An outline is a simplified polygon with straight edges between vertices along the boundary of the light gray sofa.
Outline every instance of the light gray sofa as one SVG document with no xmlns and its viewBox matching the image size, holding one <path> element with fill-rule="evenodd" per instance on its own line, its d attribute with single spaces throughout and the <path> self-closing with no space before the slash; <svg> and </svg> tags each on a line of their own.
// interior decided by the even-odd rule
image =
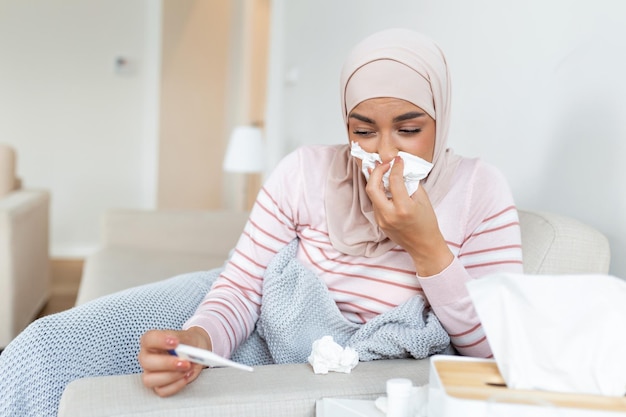
<svg viewBox="0 0 626 417">
<path fill-rule="evenodd" d="M 360 363 L 350 374 L 331 373 L 317 376 L 308 364 L 258 366 L 253 373 L 224 368 L 207 370 L 191 385 L 174 397 L 160 398 L 143 386 L 139 375 L 86 378 L 68 384 L 61 401 L 59 416 L 151 416 L 315 416 L 315 400 L 327 397 L 340 397 L 358 399 L 373 399 L 384 394 L 386 380 L 393 377 L 409 377 L 416 386 L 428 383 L 429 360 L 402 359 Z M 237 239 L 246 219 L 246 213 L 212 212 L 147 212 L 128 210 L 111 210 L 104 215 L 102 249 L 86 260 L 78 301 L 83 303 L 99 296 L 180 273 L 220 266 Z M 520 211 L 525 272 L 531 274 L 608 273 L 610 252 L 607 238 L 594 229 L 573 219 L 544 212 Z"/>
</svg>

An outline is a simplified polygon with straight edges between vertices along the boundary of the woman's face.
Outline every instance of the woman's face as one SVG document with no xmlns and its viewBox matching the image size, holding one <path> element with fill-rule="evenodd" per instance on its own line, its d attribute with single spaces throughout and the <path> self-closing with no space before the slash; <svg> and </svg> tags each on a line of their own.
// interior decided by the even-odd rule
<svg viewBox="0 0 626 417">
<path fill-rule="evenodd" d="M 363 101 L 352 110 L 348 117 L 349 142 L 357 142 L 362 149 L 369 153 L 378 153 L 384 163 L 393 159 L 400 150 L 432 162 L 435 143 L 435 120 L 417 106 L 407 101 L 395 98 L 374 98 Z M 361 160 L 357 158 L 360 168 Z"/>
</svg>

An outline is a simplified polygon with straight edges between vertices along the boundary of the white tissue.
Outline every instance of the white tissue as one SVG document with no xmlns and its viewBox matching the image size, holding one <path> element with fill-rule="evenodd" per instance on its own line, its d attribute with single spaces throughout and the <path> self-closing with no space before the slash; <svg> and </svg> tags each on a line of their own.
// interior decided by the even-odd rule
<svg viewBox="0 0 626 417">
<path fill-rule="evenodd" d="M 499 274 L 468 282 L 468 289 L 486 334 L 500 372 L 508 387 L 514 389 L 533 389 L 582 394 L 592 394 L 612 396 L 624 396 L 626 392 L 626 356 L 623 351 L 626 344 L 626 282 L 614 277 L 603 275 L 561 275 L 557 276 L 510 274 Z"/>
<path fill-rule="evenodd" d="M 350 347 L 343 348 L 333 340 L 333 336 L 325 336 L 313 342 L 311 354 L 308 358 L 308 362 L 312 365 L 313 369 L 316 374 L 326 374 L 330 371 L 346 373 L 350 373 L 353 368 L 357 365 L 359 360 L 358 353 Z"/>
<path fill-rule="evenodd" d="M 430 162 L 411 154 L 401 151 L 397 153 L 402 159 L 404 163 L 403 175 L 405 186 L 410 197 L 418 188 L 420 181 L 427 176 L 433 166 Z M 383 163 L 378 153 L 369 153 L 363 150 L 358 143 L 352 141 L 351 151 L 351 155 L 362 160 L 362 171 L 365 176 L 366 180 L 369 180 L 369 173 L 368 168 L 375 168 L 376 162 Z M 392 197 L 389 188 L 389 177 L 391 168 L 383 175 L 383 185 L 388 197 Z M 395 161 L 391 160 L 391 167 Z"/>
</svg>

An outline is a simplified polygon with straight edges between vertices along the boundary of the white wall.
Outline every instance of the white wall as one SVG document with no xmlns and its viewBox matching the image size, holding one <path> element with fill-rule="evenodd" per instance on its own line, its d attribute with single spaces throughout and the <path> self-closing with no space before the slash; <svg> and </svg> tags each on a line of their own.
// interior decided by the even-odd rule
<svg viewBox="0 0 626 417">
<path fill-rule="evenodd" d="M 626 2 L 619 0 L 574 1 L 568 0 L 530 0 L 523 2 L 492 0 L 465 1 L 365 0 L 273 0 L 268 115 L 266 126 L 270 151 L 270 166 L 296 145 L 312 143 L 339 143 L 345 140 L 338 103 L 338 73 L 344 56 L 353 44 L 374 30 L 395 26 L 411 27 L 432 36 L 446 51 L 452 72 L 454 97 L 451 144 L 458 153 L 470 156 L 480 155 L 500 168 L 508 177 L 520 207 L 555 211 L 571 215 L 597 227 L 609 237 L 613 250 L 612 273 L 626 278 L 626 190 L 623 180 L 626 176 L 626 123 L 626 53 Z M 49 188 L 52 194 L 51 251 L 56 256 L 84 255 L 97 245 L 99 216 L 108 207 L 152 208 L 155 204 L 158 137 L 157 133 L 161 2 L 152 0 L 0 0 L 0 141 L 14 145 L 19 152 L 18 171 L 26 186 Z M 114 60 L 119 54 L 130 58 L 131 70 L 126 74 L 114 73 Z"/>
<path fill-rule="evenodd" d="M 342 60 L 353 44 L 375 30 L 396 26 L 409 27 L 426 33 L 438 42 L 446 52 L 453 79 L 453 115 L 450 144 L 459 154 L 482 157 L 502 170 L 510 182 L 519 207 L 563 213 L 593 225 L 609 237 L 612 247 L 611 274 L 626 278 L 626 163 L 626 77 L 626 2 L 618 0 L 577 1 L 565 0 L 528 0 L 523 2 L 495 0 L 464 1 L 366 0 L 330 0 L 302 1 L 274 0 L 273 5 L 273 24 L 267 130 L 272 166 L 286 153 L 301 144 L 340 143 L 346 140 L 339 109 L 338 80 Z"/>
<path fill-rule="evenodd" d="M 51 219 L 51 251 L 53 256 L 82 256 L 98 244 L 100 215 L 108 207 L 154 208 L 156 188 L 157 135 L 161 2 L 150 0 L 0 0 L 0 141 L 12 144 L 18 151 L 18 172 L 26 187 L 48 188 L 52 196 Z M 116 73 L 114 63 L 118 56 L 127 57 L 129 64 L 125 72 Z"/>
</svg>

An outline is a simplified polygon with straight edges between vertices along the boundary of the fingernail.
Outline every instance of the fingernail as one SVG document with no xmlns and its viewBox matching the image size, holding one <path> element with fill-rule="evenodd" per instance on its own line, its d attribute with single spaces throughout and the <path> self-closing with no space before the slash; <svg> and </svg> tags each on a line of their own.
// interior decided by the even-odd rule
<svg viewBox="0 0 626 417">
<path fill-rule="evenodd" d="M 193 371 L 191 371 L 187 372 L 184 376 L 184 377 L 186 380 L 190 379 L 193 373 Z"/>
<path fill-rule="evenodd" d="M 176 344 L 176 339 L 170 336 L 168 336 L 165 341 L 168 346 L 175 346 Z"/>
</svg>

